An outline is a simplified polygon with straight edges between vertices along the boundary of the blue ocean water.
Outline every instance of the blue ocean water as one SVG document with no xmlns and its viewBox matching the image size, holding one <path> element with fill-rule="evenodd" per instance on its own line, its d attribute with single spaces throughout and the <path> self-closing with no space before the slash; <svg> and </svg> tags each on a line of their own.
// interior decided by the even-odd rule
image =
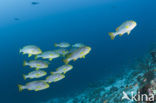
<svg viewBox="0 0 156 103">
<path fill-rule="evenodd" d="M 44 0 L 35 0 L 40 3 L 37 5 L 31 5 L 31 0 L 26 1 L 24 0 L 15 0 L 13 1 L 7 0 L 3 1 L 0 1 L 0 22 L 1 20 L 0 29 L 0 51 L 1 55 L 0 62 L 1 62 L 0 69 L 0 87 L 0 91 L 1 103 L 38 103 L 49 99 L 55 97 L 62 97 L 70 95 L 76 91 L 81 90 L 87 88 L 88 84 L 92 82 L 107 78 L 115 75 L 123 70 L 122 66 L 133 61 L 135 58 L 140 57 L 147 51 L 156 40 L 156 29 L 155 31 L 156 23 L 156 0 L 84 0 L 78 0 L 74 1 L 70 0 Z M 24 84 L 27 82 L 22 79 L 22 74 L 28 72 L 29 68 L 23 66 L 23 60 L 27 58 L 19 53 L 19 49 L 26 45 L 33 44 L 38 46 L 44 50 L 55 49 L 53 44 L 61 41 L 71 43 L 71 44 L 79 42 L 83 43 L 90 46 L 93 50 L 86 57 L 85 59 L 80 59 L 76 62 L 72 62 L 74 69 L 69 73 L 67 75 L 65 79 L 59 82 L 52 84 L 50 88 L 43 91 L 35 92 L 27 91 L 19 92 L 18 89 L 17 84 Z M 133 20 L 137 22 L 137 27 L 133 30 L 129 36 L 125 35 L 121 37 L 117 37 L 112 41 L 108 35 L 108 32 L 113 32 L 117 26 L 127 20 Z M 51 65 L 48 69 L 50 71 L 63 64 L 61 60 L 54 60 Z M 15 20 L 14 18 L 19 18 L 19 20 Z"/>
</svg>

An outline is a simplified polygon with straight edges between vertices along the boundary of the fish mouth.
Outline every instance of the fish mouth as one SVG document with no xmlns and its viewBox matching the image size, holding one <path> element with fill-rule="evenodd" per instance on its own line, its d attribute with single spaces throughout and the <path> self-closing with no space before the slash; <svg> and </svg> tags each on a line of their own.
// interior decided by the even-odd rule
<svg viewBox="0 0 156 103">
<path fill-rule="evenodd" d="M 136 26 L 138 24 L 134 21 L 131 22 Z"/>
<path fill-rule="evenodd" d="M 91 49 L 90 47 L 86 47 L 86 48 L 89 52 Z"/>
</svg>

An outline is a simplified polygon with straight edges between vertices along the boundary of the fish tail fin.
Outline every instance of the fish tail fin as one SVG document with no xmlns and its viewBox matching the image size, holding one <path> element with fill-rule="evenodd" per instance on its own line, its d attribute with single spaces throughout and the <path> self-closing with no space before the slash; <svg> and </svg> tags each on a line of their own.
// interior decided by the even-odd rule
<svg viewBox="0 0 156 103">
<path fill-rule="evenodd" d="M 20 54 L 22 51 L 22 49 L 20 49 L 19 52 Z"/>
<path fill-rule="evenodd" d="M 54 46 L 57 47 L 57 43 L 54 43 Z"/>
<path fill-rule="evenodd" d="M 52 61 L 53 59 L 54 58 L 49 58 L 49 61 Z"/>
<path fill-rule="evenodd" d="M 23 66 L 26 66 L 27 64 L 26 60 L 25 62 L 24 60 Z"/>
<path fill-rule="evenodd" d="M 113 32 L 110 32 L 109 35 L 110 36 L 113 41 L 115 37 L 115 36 Z"/>
<path fill-rule="evenodd" d="M 24 81 L 25 80 L 27 79 L 26 76 L 26 75 L 23 74 Z"/>
<path fill-rule="evenodd" d="M 28 54 L 28 57 L 31 57 L 32 55 L 33 54 Z"/>
<path fill-rule="evenodd" d="M 50 72 L 51 74 L 55 74 L 55 72 Z"/>
<path fill-rule="evenodd" d="M 22 85 L 18 85 L 19 91 L 20 93 L 23 89 L 23 86 Z"/>
<path fill-rule="evenodd" d="M 66 59 L 65 59 L 62 61 L 66 64 L 68 64 L 70 62 Z"/>
<path fill-rule="evenodd" d="M 37 68 L 34 70 L 39 70 L 41 68 Z"/>
<path fill-rule="evenodd" d="M 35 58 L 36 60 L 38 57 L 38 55 L 36 55 Z"/>
</svg>

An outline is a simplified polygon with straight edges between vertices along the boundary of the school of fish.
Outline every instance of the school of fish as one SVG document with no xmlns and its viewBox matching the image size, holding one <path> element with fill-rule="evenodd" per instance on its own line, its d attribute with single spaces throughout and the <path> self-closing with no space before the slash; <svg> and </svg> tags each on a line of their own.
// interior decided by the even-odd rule
<svg viewBox="0 0 156 103">
<path fill-rule="evenodd" d="M 27 54 L 29 59 L 33 58 L 33 60 L 26 60 L 23 62 L 23 66 L 28 68 L 29 67 L 31 71 L 32 72 L 26 73 L 28 74 L 23 74 L 23 79 L 25 80 L 29 80 L 29 82 L 28 82 L 23 85 L 20 84 L 18 85 L 19 91 L 26 90 L 24 89 L 31 91 L 39 91 L 44 90 L 50 87 L 50 84 L 53 83 L 57 82 L 65 78 L 66 73 L 72 70 L 73 68 L 73 66 L 69 64 L 69 62 L 74 61 L 75 61 L 80 58 L 85 58 L 86 55 L 91 51 L 91 47 L 85 45 L 81 43 L 77 43 L 72 45 L 66 42 L 62 42 L 60 43 L 56 43 L 55 42 L 54 47 L 57 47 L 57 49 L 53 50 L 44 51 L 44 52 L 38 47 L 34 45 L 28 45 L 21 48 L 19 52 L 23 54 L 23 55 Z M 46 70 L 49 66 L 51 64 L 50 62 L 54 60 L 52 59 L 56 59 L 59 58 L 63 58 L 63 65 L 58 66 L 55 71 L 52 71 L 48 73 L 47 74 Z"/>
<path fill-rule="evenodd" d="M 73 66 L 68 64 L 72 61 L 75 61 L 80 58 L 85 58 L 86 55 L 90 53 L 91 49 L 92 48 L 81 43 L 77 43 L 72 45 L 70 43 L 64 42 L 60 42 L 62 43 L 56 43 L 55 42 L 54 47 L 58 48 L 56 50 L 52 50 L 44 51 L 44 52 L 38 47 L 34 45 L 28 45 L 23 47 L 19 52 L 23 54 L 23 55 L 27 54 L 29 58 L 30 57 L 34 56 L 34 59 L 29 61 L 24 61 L 23 65 L 29 67 L 33 70 L 27 74 L 23 74 L 23 76 L 24 80 L 29 79 L 29 80 L 42 78 L 45 77 L 43 80 L 34 80 L 25 84 L 26 85 L 18 85 L 19 89 L 19 91 L 21 91 L 25 89 L 29 90 L 38 91 L 43 90 L 49 88 L 51 83 L 54 83 L 59 81 L 65 78 L 65 74 L 73 69 Z M 112 40 L 114 40 L 117 35 L 121 36 L 125 34 L 126 33 L 129 35 L 133 29 L 137 26 L 137 24 L 136 22 L 132 20 L 128 20 L 123 23 L 118 27 L 117 27 L 115 32 L 110 32 L 109 35 Z M 49 74 L 44 70 L 49 67 L 51 61 L 54 59 L 60 58 L 61 56 L 63 59 L 64 65 L 59 66 L 55 71 L 51 71 Z"/>
</svg>

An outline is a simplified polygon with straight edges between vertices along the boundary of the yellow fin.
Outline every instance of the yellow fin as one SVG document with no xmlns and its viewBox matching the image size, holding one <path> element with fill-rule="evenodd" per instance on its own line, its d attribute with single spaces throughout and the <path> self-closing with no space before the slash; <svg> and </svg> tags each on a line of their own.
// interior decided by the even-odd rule
<svg viewBox="0 0 156 103">
<path fill-rule="evenodd" d="M 54 58 L 49 58 L 50 61 L 54 60 L 52 59 Z"/>
<path fill-rule="evenodd" d="M 38 74 L 37 72 L 36 76 L 40 76 L 39 72 Z"/>
<path fill-rule="evenodd" d="M 67 52 L 63 51 L 61 52 L 64 54 Z"/>
<path fill-rule="evenodd" d="M 26 79 L 26 77 L 23 73 L 23 77 L 25 81 Z"/>
<path fill-rule="evenodd" d="M 22 88 L 23 86 L 22 85 L 18 85 L 18 87 L 20 92 L 24 89 Z"/>
<path fill-rule="evenodd" d="M 54 46 L 57 47 L 57 44 L 55 42 Z"/>
<path fill-rule="evenodd" d="M 63 60 L 65 64 L 68 64 L 70 62 L 66 59 Z"/>
<path fill-rule="evenodd" d="M 131 31 L 128 31 L 127 34 L 129 35 Z"/>
<path fill-rule="evenodd" d="M 49 72 L 53 75 L 55 73 L 53 72 Z"/>
<path fill-rule="evenodd" d="M 36 59 L 39 57 L 36 55 L 35 58 Z"/>
<path fill-rule="evenodd" d="M 113 41 L 115 37 L 113 33 L 111 32 L 110 31 L 109 36 L 110 36 Z"/>
<path fill-rule="evenodd" d="M 36 70 L 39 70 L 41 68 L 36 68 Z"/>
<path fill-rule="evenodd" d="M 82 52 L 79 54 L 84 54 L 84 52 Z"/>
<path fill-rule="evenodd" d="M 28 54 L 28 57 L 31 57 L 32 55 L 33 54 Z"/>
<path fill-rule="evenodd" d="M 35 89 L 35 91 L 40 91 L 37 89 Z"/>
<path fill-rule="evenodd" d="M 116 31 L 120 30 L 119 29 L 119 28 L 120 27 L 116 28 Z"/>
<path fill-rule="evenodd" d="M 24 61 L 23 66 L 26 66 L 26 61 Z"/>
<path fill-rule="evenodd" d="M 41 88 L 41 86 L 37 86 L 37 88 Z"/>
</svg>

